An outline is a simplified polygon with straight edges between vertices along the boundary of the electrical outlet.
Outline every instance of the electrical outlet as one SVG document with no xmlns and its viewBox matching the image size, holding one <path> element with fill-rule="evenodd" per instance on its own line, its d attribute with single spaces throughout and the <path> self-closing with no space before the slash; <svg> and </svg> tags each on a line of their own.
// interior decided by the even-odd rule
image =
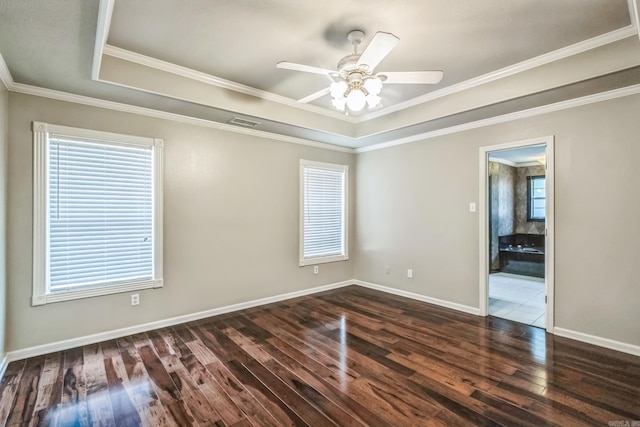
<svg viewBox="0 0 640 427">
<path fill-rule="evenodd" d="M 390 274 L 391 272 L 391 267 L 387 265 L 386 267 L 385 265 L 384 272 L 386 274 Z"/>
<path fill-rule="evenodd" d="M 319 272 L 319 266 L 314 266 L 313 271 L 314 274 L 318 274 Z"/>
<path fill-rule="evenodd" d="M 413 277 L 413 273 L 412 269 L 408 269 L 407 272 L 407 276 L 408 278 L 412 278 Z"/>
<path fill-rule="evenodd" d="M 472 202 L 470 202 L 469 205 L 469 212 L 474 213 L 476 212 L 476 203 Z"/>
<path fill-rule="evenodd" d="M 132 294 L 131 297 L 131 305 L 134 306 L 139 305 L 140 303 L 140 298 L 139 294 Z"/>
</svg>

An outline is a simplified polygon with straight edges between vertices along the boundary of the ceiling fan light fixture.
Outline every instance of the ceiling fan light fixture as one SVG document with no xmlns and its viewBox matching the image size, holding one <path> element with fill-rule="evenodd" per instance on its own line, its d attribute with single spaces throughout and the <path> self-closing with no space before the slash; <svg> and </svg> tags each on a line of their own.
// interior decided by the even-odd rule
<svg viewBox="0 0 640 427">
<path fill-rule="evenodd" d="M 303 103 L 308 103 L 326 95 L 330 93 L 332 100 L 332 106 L 343 112 L 347 107 L 353 111 L 360 111 L 367 105 L 370 110 L 382 106 L 380 94 L 384 84 L 438 84 L 443 76 L 443 71 L 380 72 L 374 73 L 378 65 L 391 51 L 399 41 L 398 37 L 390 33 L 378 31 L 361 54 L 357 48 L 361 43 L 365 33 L 360 30 L 352 30 L 347 36 L 348 41 L 354 46 L 353 53 L 345 56 L 338 63 L 337 70 L 326 69 L 282 61 L 275 64 L 278 68 L 324 75 L 339 80 L 331 83 L 328 89 L 321 90 L 297 101 Z"/>
<path fill-rule="evenodd" d="M 347 106 L 350 110 L 356 112 L 362 110 L 366 105 L 370 109 L 376 108 L 381 102 L 380 94 L 382 87 L 382 82 L 379 78 L 359 72 L 351 72 L 345 80 L 334 82 L 329 86 L 329 91 L 332 98 L 332 105 L 340 111 L 344 111 Z"/>
<path fill-rule="evenodd" d="M 344 81 L 340 81 L 338 82 L 333 82 L 330 86 L 330 94 L 332 98 L 344 98 L 345 92 L 347 91 L 348 87 L 347 83 Z"/>
<path fill-rule="evenodd" d="M 364 87 L 370 95 L 377 95 L 381 92 L 382 86 L 382 82 L 379 78 L 375 77 L 367 78 L 364 82 Z"/>
<path fill-rule="evenodd" d="M 349 109 L 353 111 L 359 111 L 363 109 L 367 102 L 366 100 L 366 96 L 362 90 L 358 89 L 352 89 L 347 96 L 346 100 L 346 104 Z"/>
<path fill-rule="evenodd" d="M 329 88 L 332 99 L 332 105 L 340 111 L 344 111 L 346 107 L 355 112 L 362 110 L 366 105 L 370 109 L 376 108 L 381 102 L 381 97 L 377 95 L 381 92 L 382 84 L 378 78 L 367 78 L 364 81 L 357 79 L 348 83 L 343 81 L 332 83 Z"/>
<path fill-rule="evenodd" d="M 369 109 L 373 109 L 379 105 L 381 101 L 381 97 L 380 97 L 371 93 L 370 94 L 366 96 L 366 101 Z"/>
<path fill-rule="evenodd" d="M 346 106 L 347 100 L 344 96 L 340 96 L 342 97 L 337 97 L 332 99 L 332 105 L 337 109 L 340 111 L 344 111 Z"/>
</svg>

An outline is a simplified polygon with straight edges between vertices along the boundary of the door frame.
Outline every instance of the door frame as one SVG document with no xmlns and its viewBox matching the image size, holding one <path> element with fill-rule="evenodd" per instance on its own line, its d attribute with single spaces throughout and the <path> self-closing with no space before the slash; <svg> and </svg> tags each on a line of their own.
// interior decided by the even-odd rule
<svg viewBox="0 0 640 427">
<path fill-rule="evenodd" d="M 489 257 L 488 210 L 488 156 L 492 152 L 538 145 L 546 145 L 546 196 L 546 211 L 545 225 L 546 229 L 545 248 L 545 288 L 547 300 L 546 311 L 546 332 L 554 333 L 554 317 L 555 297 L 554 235 L 555 214 L 554 207 L 555 170 L 554 147 L 554 135 L 544 137 L 480 147 L 479 152 L 479 277 L 479 316 L 488 316 Z"/>
</svg>

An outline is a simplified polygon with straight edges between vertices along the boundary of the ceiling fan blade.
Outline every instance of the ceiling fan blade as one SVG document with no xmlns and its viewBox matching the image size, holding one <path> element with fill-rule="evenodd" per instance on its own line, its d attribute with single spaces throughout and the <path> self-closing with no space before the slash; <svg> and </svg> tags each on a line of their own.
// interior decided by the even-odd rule
<svg viewBox="0 0 640 427">
<path fill-rule="evenodd" d="M 443 77 L 443 71 L 413 71 L 409 72 L 383 72 L 377 73 L 377 76 L 382 79 L 384 84 L 436 84 L 440 82 Z M 382 77 L 386 77 L 386 80 Z"/>
<path fill-rule="evenodd" d="M 277 63 L 276 66 L 278 68 L 291 70 L 318 74 L 325 75 L 331 75 L 336 74 L 336 71 L 300 64 L 289 62 L 283 61 Z"/>
<path fill-rule="evenodd" d="M 377 32 L 360 57 L 357 64 L 358 66 L 367 65 L 370 71 L 374 69 L 391 51 L 396 46 L 400 39 L 391 33 Z"/>
<path fill-rule="evenodd" d="M 298 100 L 297 102 L 302 103 L 308 103 L 320 98 L 330 93 L 330 91 L 329 87 L 328 87 Z"/>
</svg>

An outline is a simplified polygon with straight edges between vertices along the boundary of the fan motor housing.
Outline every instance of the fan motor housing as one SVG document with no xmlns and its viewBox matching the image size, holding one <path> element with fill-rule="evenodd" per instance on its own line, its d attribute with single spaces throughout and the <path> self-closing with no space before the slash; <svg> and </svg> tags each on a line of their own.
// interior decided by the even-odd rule
<svg viewBox="0 0 640 427">
<path fill-rule="evenodd" d="M 344 57 L 339 61 L 337 68 L 341 77 L 346 78 L 351 73 L 355 71 L 361 72 L 368 75 L 368 67 L 365 65 L 360 65 L 359 67 L 357 63 L 361 55 L 359 54 L 352 54 Z"/>
</svg>

